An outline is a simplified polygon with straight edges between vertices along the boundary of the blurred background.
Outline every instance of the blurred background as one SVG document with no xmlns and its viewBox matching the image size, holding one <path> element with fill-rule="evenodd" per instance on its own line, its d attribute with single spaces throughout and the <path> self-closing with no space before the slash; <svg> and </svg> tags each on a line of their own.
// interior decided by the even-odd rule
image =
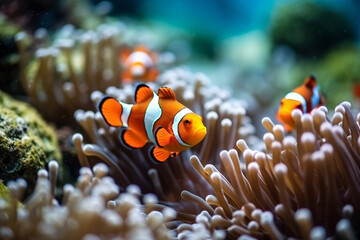
<svg viewBox="0 0 360 240">
<path fill-rule="evenodd" d="M 147 1 L 143 0 L 114 0 L 110 1 L 88 0 L 2 0 L 0 4 L 0 89 L 20 97 L 23 93 L 19 82 L 17 50 L 14 37 L 17 32 L 24 31 L 34 35 L 42 33 L 38 29 L 45 29 L 55 39 L 60 28 L 67 24 L 71 24 L 80 29 L 91 30 L 104 23 L 120 21 L 126 26 L 126 30 L 134 35 L 139 43 L 143 43 L 158 51 L 171 51 L 176 57 L 178 62 L 195 72 L 203 72 L 208 76 L 214 85 L 227 89 L 232 96 L 243 99 L 248 103 L 248 114 L 254 118 L 256 126 L 263 116 L 269 116 L 273 119 L 281 98 L 288 92 L 302 83 L 309 74 L 315 75 L 327 100 L 327 106 L 331 109 L 340 102 L 346 100 L 352 102 L 354 107 L 359 107 L 360 57 L 359 43 L 360 35 L 360 0 L 303 0 L 299 1 L 291 0 L 246 1 L 224 0 L 180 0 L 176 1 L 158 0 Z"/>
</svg>

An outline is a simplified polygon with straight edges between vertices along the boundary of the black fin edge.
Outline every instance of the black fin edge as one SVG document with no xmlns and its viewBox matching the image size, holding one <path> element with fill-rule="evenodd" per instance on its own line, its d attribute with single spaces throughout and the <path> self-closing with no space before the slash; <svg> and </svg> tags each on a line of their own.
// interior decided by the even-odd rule
<svg viewBox="0 0 360 240">
<path fill-rule="evenodd" d="M 138 92 L 140 88 L 144 87 L 151 88 L 149 86 L 142 82 L 140 82 L 136 85 L 135 89 L 134 100 L 136 104 L 137 102 L 137 98 L 136 100 L 137 92 Z"/>
<path fill-rule="evenodd" d="M 120 137 L 120 139 L 123 145 L 129 149 L 138 149 L 140 148 L 135 148 L 127 144 L 124 138 L 124 136 L 125 132 L 129 129 L 125 129 L 121 132 Z"/>
<path fill-rule="evenodd" d="M 149 156 L 153 163 L 158 164 L 163 162 L 157 160 L 154 155 L 153 152 L 155 148 L 153 145 L 149 150 Z"/>
<path fill-rule="evenodd" d="M 116 100 L 115 98 L 107 95 L 105 95 L 100 101 L 98 105 L 97 109 L 100 113 L 102 116 L 104 120 L 109 126 L 114 126 L 110 124 L 106 119 L 101 110 L 102 110 L 102 106 L 106 100 L 110 99 L 114 99 Z"/>
<path fill-rule="evenodd" d="M 165 147 L 163 146 L 161 146 L 158 141 L 157 138 L 157 132 L 164 127 L 160 127 L 156 130 L 155 135 L 155 137 L 156 145 L 161 148 Z"/>
</svg>

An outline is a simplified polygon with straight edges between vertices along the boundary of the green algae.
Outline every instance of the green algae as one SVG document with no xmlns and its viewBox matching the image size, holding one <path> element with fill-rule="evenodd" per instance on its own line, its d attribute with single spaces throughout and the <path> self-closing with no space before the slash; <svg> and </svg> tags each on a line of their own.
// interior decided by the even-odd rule
<svg viewBox="0 0 360 240">
<path fill-rule="evenodd" d="M 335 47 L 344 42 L 351 42 L 356 40 L 356 35 L 355 28 L 347 19 L 343 14 L 325 5 L 323 5 L 310 1 L 290 1 L 286 4 L 280 5 L 273 15 L 270 27 L 269 35 L 275 45 L 286 45 L 290 47 L 301 57 L 308 59 L 312 59 L 322 57 Z"/>
<path fill-rule="evenodd" d="M 29 192 L 34 186 L 37 175 L 37 171 L 42 168 L 45 168 L 50 160 L 61 161 L 61 156 L 55 131 L 40 117 L 39 113 L 28 104 L 20 101 L 15 100 L 3 92 L 0 92 L 0 178 L 5 182 L 22 177 L 28 182 Z"/>
<path fill-rule="evenodd" d="M 3 200 L 8 201 L 10 199 L 9 192 L 9 191 L 2 181 L 0 179 L 0 199 L 5 199 Z"/>
</svg>

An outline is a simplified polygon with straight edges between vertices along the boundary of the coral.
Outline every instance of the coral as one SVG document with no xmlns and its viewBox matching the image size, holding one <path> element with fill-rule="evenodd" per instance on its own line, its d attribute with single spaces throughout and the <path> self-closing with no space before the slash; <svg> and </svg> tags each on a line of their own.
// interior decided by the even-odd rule
<svg viewBox="0 0 360 240">
<path fill-rule="evenodd" d="M 3 92 L 0 92 L 0 162 L 0 178 L 6 182 L 6 181 L 20 177 L 24 178 L 28 181 L 30 191 L 34 185 L 37 171 L 45 166 L 46 163 L 53 159 L 60 160 L 61 156 L 54 130 L 46 124 L 35 110 L 27 104 L 13 99 Z"/>
<path fill-rule="evenodd" d="M 286 45 L 292 48 L 299 56 L 307 58 L 318 58 L 322 56 L 334 47 L 343 42 L 350 41 L 354 41 L 356 38 L 355 26 L 351 25 L 344 16 L 332 9 L 324 5 L 310 1 L 290 1 L 277 9 L 274 14 L 270 27 L 270 36 L 275 45 Z"/>
<path fill-rule="evenodd" d="M 268 131 L 263 137 L 266 148 L 266 152 L 251 150 L 243 139 L 239 139 L 236 144 L 243 154 L 247 169 L 241 170 L 241 161 L 236 149 L 224 150 L 219 154 L 224 167 L 224 171 L 219 170 L 214 166 L 210 164 L 203 166 L 197 156 L 191 156 L 191 162 L 198 172 L 212 187 L 215 195 L 209 192 L 205 199 L 186 191 L 182 192 L 183 197 L 199 204 L 205 210 L 195 218 L 197 223 L 205 226 L 209 229 L 226 229 L 228 239 L 235 239 L 239 237 L 282 239 L 288 238 L 315 239 L 324 239 L 328 237 L 337 236 L 341 238 L 352 239 L 359 237 L 359 225 L 360 211 L 358 201 L 360 197 L 360 130 L 359 125 L 360 115 L 354 118 L 348 102 L 344 102 L 336 107 L 335 112 L 330 121 L 327 115 L 328 110 L 324 107 L 313 110 L 311 114 L 302 114 L 300 110 L 293 110 L 293 116 L 296 126 L 296 134 L 285 136 L 285 131 L 281 125 L 274 125 L 268 117 L 263 119 L 263 124 Z"/>
<path fill-rule="evenodd" d="M 79 110 L 75 112 L 75 117 L 86 133 L 90 143 L 85 144 L 81 134 L 75 134 L 73 138 L 81 166 L 90 166 L 99 161 L 106 163 L 111 168 L 113 177 L 123 190 L 130 184 L 137 184 L 144 193 L 155 193 L 162 204 L 173 207 L 179 212 L 179 217 L 183 221 L 192 223 L 195 219 L 194 215 L 189 218 L 189 213 L 196 214 L 199 210 L 197 205 L 181 199 L 181 190 L 188 189 L 202 196 L 211 190 L 204 180 L 198 176 L 188 160 L 192 154 L 197 154 L 204 160 L 203 164 L 210 163 L 221 169 L 218 153 L 223 149 L 228 149 L 234 147 L 235 139 L 244 138 L 254 142 L 254 129 L 251 125 L 242 102 L 234 99 L 230 99 L 228 92 L 216 88 L 212 88 L 208 85 L 206 76 L 202 74 L 194 74 L 184 69 L 178 68 L 164 72 L 157 83 L 148 84 L 156 91 L 161 86 L 166 85 L 174 90 L 177 100 L 203 117 L 204 123 L 208 130 L 208 134 L 202 142 L 191 149 L 183 152 L 177 158 L 172 158 L 161 164 L 156 164 L 149 158 L 148 151 L 149 144 L 143 149 L 127 149 L 119 140 L 119 135 L 123 129 L 110 127 L 105 123 L 99 112 Z M 122 89 L 111 87 L 106 90 L 106 94 L 117 98 L 122 101 L 131 103 L 133 99 L 134 87 L 126 84 Z M 92 99 L 96 105 L 104 94 L 96 90 L 92 95 Z M 187 214 L 180 214 L 182 212 Z"/>
<path fill-rule="evenodd" d="M 119 193 L 119 188 L 110 177 L 106 176 L 109 169 L 103 164 L 96 164 L 92 170 L 85 167 L 81 169 L 76 186 L 68 184 L 63 186 L 63 196 L 61 204 L 54 198 L 56 181 L 59 166 L 57 162 L 51 161 L 48 166 L 49 172 L 43 169 L 38 171 L 38 177 L 35 190 L 24 202 L 23 207 L 19 208 L 13 203 L 21 199 L 26 186 L 25 181 L 20 179 L 8 183 L 11 199 L 9 203 L 0 198 L 0 216 L 0 239 L 127 239 L 170 239 L 174 233 L 168 230 L 168 226 L 171 226 L 176 212 L 170 208 L 156 210 L 157 198 L 150 194 L 142 196 L 138 187 L 131 185 L 123 193 Z"/>
</svg>

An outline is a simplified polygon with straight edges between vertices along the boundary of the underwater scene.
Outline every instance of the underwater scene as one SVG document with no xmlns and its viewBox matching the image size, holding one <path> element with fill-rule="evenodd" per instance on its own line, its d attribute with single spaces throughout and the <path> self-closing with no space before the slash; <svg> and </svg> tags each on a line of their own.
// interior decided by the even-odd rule
<svg viewBox="0 0 360 240">
<path fill-rule="evenodd" d="M 180 0 L 176 1 L 154 0 L 0 0 L 0 239 L 81 239 L 85 240 L 114 239 L 177 239 L 181 240 L 234 239 L 244 240 L 261 239 L 342 239 L 351 240 L 360 239 L 360 0 L 270 0 L 266 1 L 206 0 Z"/>
</svg>

